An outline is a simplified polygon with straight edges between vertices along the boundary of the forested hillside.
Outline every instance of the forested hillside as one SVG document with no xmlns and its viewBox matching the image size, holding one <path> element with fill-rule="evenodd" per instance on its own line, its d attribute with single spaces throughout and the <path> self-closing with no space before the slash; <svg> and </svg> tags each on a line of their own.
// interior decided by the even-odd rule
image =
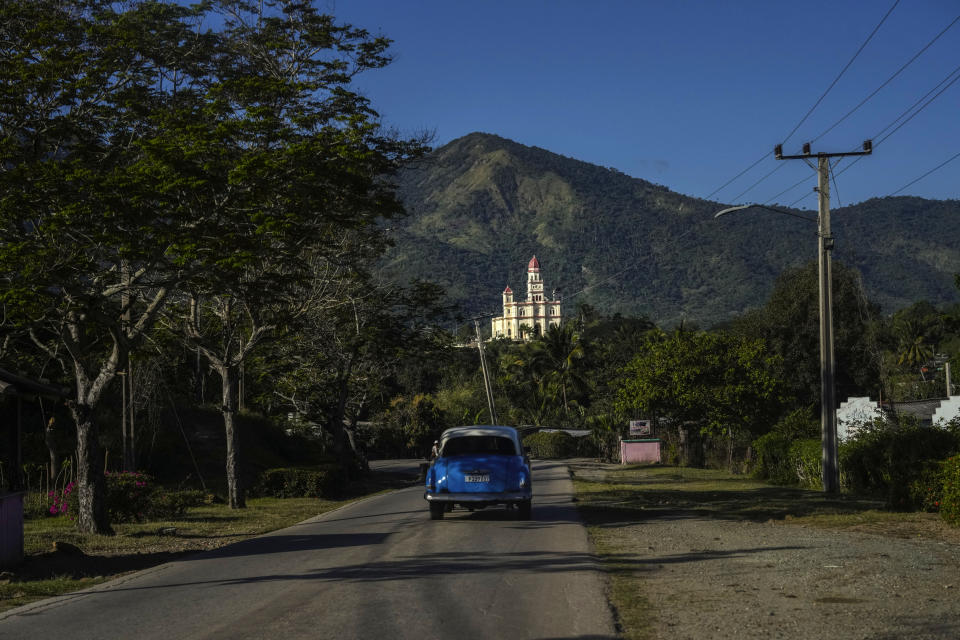
<svg viewBox="0 0 960 640">
<path fill-rule="evenodd" d="M 400 173 L 400 193 L 410 217 L 392 221 L 395 244 L 382 263 L 387 276 L 404 282 L 414 277 L 440 282 L 467 314 L 497 312 L 504 285 L 524 295 L 525 265 L 534 253 L 541 261 L 547 292 L 559 288 L 567 313 L 583 302 L 603 311 L 646 316 L 666 326 L 684 320 L 708 327 L 765 302 L 779 273 L 816 258 L 815 224 L 756 209 L 716 220 L 712 215 L 725 204 L 688 197 L 647 181 L 488 134 L 475 133 L 448 143 Z M 899 197 L 872 200 L 849 207 L 834 209 L 835 258 L 861 271 L 868 296 L 889 312 L 922 298 L 938 304 L 955 299 L 952 274 L 960 270 L 960 202 Z"/>
</svg>

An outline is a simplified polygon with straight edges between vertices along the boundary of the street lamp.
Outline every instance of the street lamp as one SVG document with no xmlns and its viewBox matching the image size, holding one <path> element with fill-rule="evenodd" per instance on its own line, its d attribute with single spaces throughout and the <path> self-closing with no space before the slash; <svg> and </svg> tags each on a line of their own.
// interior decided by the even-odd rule
<svg viewBox="0 0 960 640">
<path fill-rule="evenodd" d="M 780 214 L 796 217 L 818 224 L 819 323 L 820 327 L 821 402 L 822 450 L 822 484 L 825 493 L 837 493 L 839 489 L 839 475 L 835 391 L 835 368 L 833 335 L 831 253 L 834 243 L 830 230 L 829 207 L 829 183 L 821 177 L 818 190 L 820 198 L 819 216 L 816 220 L 802 215 L 760 204 L 749 204 L 730 207 L 717 212 L 714 217 L 752 208 L 759 208 Z"/>
</svg>

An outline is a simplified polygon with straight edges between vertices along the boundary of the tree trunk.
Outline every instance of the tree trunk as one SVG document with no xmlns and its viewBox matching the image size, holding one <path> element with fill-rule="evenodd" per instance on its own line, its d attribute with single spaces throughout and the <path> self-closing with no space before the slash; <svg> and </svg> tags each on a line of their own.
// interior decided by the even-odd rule
<svg viewBox="0 0 960 640">
<path fill-rule="evenodd" d="M 93 417 L 91 406 L 72 402 L 70 408 L 76 424 L 77 434 L 77 489 L 78 501 L 77 526 L 82 532 L 109 535 L 113 535 L 106 508 L 105 498 L 106 492 L 104 472 L 104 456 L 99 441 L 99 429 Z"/>
<path fill-rule="evenodd" d="M 348 453 L 348 447 L 352 450 L 343 424 L 345 415 L 347 401 L 349 394 L 349 383 L 355 359 L 355 350 L 351 355 L 344 370 L 340 372 L 337 383 L 338 391 L 338 400 L 330 417 L 328 427 L 332 436 L 334 453 L 340 461 L 347 461 Z"/>
<path fill-rule="evenodd" d="M 54 431 L 55 421 L 55 417 L 51 416 L 46 425 L 44 431 L 44 438 L 46 446 L 48 450 L 49 460 L 49 471 L 48 476 L 50 489 L 53 489 L 59 472 L 59 458 L 55 446 Z"/>
<path fill-rule="evenodd" d="M 230 508 L 237 509 L 246 507 L 245 498 L 239 471 L 239 432 L 236 423 L 236 406 L 237 372 L 235 367 L 225 366 L 220 369 L 222 380 L 223 401 L 222 406 L 226 439 L 226 473 Z"/>
</svg>

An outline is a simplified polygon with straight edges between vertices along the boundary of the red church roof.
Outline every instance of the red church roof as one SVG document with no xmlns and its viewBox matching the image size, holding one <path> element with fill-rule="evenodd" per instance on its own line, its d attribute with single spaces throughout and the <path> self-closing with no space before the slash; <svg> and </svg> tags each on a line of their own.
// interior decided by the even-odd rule
<svg viewBox="0 0 960 640">
<path fill-rule="evenodd" d="M 540 265 L 535 255 L 531 259 L 528 265 L 528 271 L 536 270 L 540 270 Z"/>
<path fill-rule="evenodd" d="M 510 287 L 508 286 L 507 286 L 504 291 L 504 293 L 513 293 Z"/>
</svg>

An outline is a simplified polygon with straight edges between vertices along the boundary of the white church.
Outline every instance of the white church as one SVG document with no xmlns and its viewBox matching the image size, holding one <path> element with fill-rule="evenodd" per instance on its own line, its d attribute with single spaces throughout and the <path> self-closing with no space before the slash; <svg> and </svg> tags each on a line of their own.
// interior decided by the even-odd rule
<svg viewBox="0 0 960 640">
<path fill-rule="evenodd" d="M 544 285 L 541 277 L 539 260 L 534 255 L 528 263 L 527 272 L 527 295 L 525 301 L 514 301 L 513 292 L 508 285 L 503 292 L 503 315 L 492 319 L 492 337 L 497 338 L 505 338 L 513 340 L 531 339 L 544 334 L 549 326 L 562 324 L 561 299 L 549 300 L 544 297 Z"/>
</svg>

